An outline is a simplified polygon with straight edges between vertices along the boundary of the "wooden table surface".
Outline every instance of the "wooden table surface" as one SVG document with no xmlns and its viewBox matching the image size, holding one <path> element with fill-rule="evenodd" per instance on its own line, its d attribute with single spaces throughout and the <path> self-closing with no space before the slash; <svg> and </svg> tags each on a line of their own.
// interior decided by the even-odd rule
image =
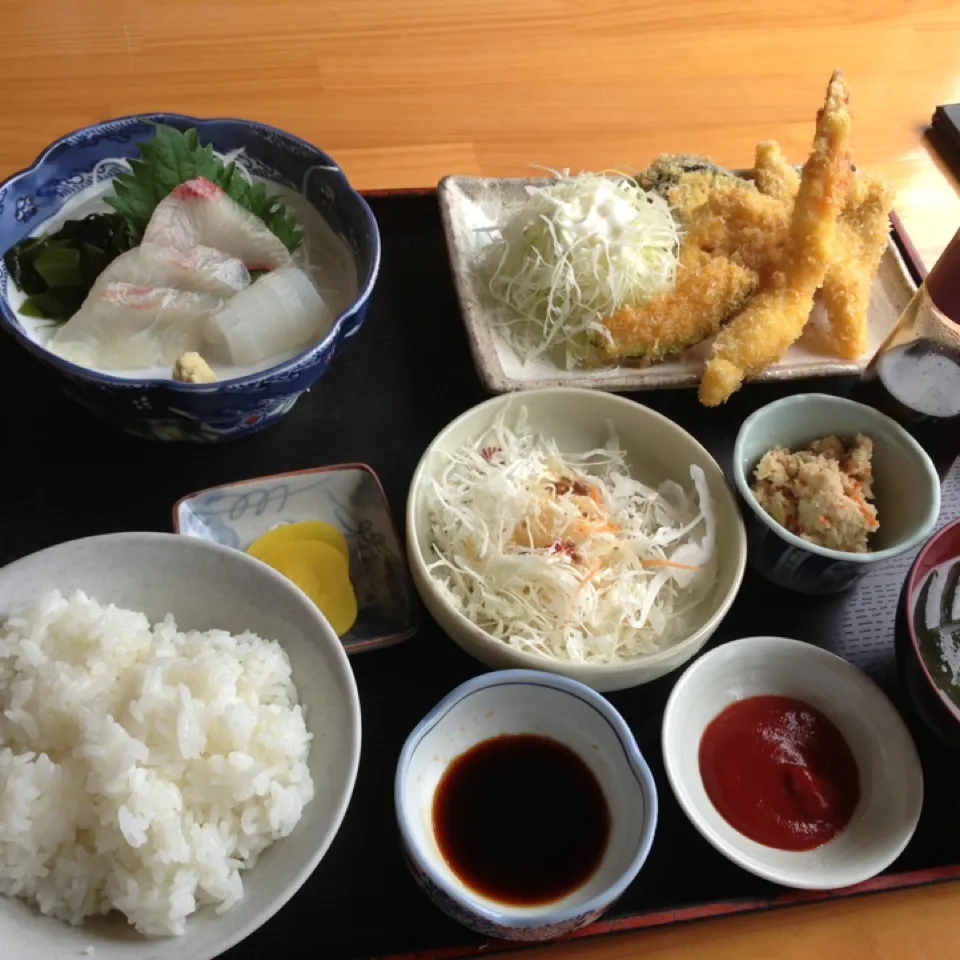
<svg viewBox="0 0 960 960">
<path fill-rule="evenodd" d="M 755 141 L 777 138 L 794 161 L 803 160 L 829 73 L 835 65 L 846 71 L 852 88 L 856 161 L 889 177 L 899 190 L 896 208 L 922 257 L 930 264 L 960 224 L 960 192 L 922 139 L 935 105 L 960 100 L 960 11 L 956 0 L 779 0 L 377 0 L 0 0 L 5 39 L 0 49 L 0 176 L 27 165 L 47 143 L 66 131 L 110 116 L 154 109 L 259 119 L 292 131 L 331 152 L 359 188 L 426 186 L 446 173 L 519 175 L 536 163 L 557 168 L 638 168 L 663 151 L 706 153 L 725 165 L 750 166 Z M 939 960 L 960 954 L 960 889 L 958 884 L 540 948 L 525 957 L 670 960 L 843 958 L 847 960 Z"/>
</svg>

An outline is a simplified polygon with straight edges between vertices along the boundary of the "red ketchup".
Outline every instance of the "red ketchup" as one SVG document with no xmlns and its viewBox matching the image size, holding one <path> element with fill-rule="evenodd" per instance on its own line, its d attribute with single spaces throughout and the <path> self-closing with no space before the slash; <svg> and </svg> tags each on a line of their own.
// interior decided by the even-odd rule
<svg viewBox="0 0 960 960">
<path fill-rule="evenodd" d="M 758 843 L 781 850 L 798 851 L 811 850 L 829 841 L 848 824 L 860 799 L 859 775 L 854 757 L 838 729 L 827 717 L 801 700 L 779 696 L 756 696 L 732 703 L 706 726 L 699 746 L 699 768 L 706 792 L 717 811 L 738 831 Z"/>
</svg>

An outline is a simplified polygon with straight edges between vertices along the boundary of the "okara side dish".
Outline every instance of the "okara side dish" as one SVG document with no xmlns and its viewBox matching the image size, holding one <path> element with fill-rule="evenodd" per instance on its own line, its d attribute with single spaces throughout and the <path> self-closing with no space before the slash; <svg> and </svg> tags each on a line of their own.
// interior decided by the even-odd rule
<svg viewBox="0 0 960 960">
<path fill-rule="evenodd" d="M 753 492 L 763 509 L 787 530 L 814 544 L 836 550 L 857 553 L 870 552 L 869 538 L 879 527 L 877 512 L 873 503 L 872 466 L 873 441 L 868 437 L 858 434 L 852 443 L 832 435 L 813 442 L 805 449 L 794 452 L 779 446 L 765 454 L 755 469 Z"/>
</svg>

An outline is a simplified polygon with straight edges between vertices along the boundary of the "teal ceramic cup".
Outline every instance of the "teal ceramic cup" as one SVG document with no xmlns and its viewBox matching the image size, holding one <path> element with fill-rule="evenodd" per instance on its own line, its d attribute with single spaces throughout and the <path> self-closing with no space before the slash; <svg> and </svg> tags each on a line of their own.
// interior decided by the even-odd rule
<svg viewBox="0 0 960 960">
<path fill-rule="evenodd" d="M 868 406 L 828 394 L 805 394 L 787 397 L 760 408 L 743 422 L 735 444 L 732 475 L 742 502 L 748 542 L 748 562 L 767 579 L 780 586 L 805 594 L 822 595 L 837 593 L 852 587 L 873 565 L 911 550 L 928 537 L 937 523 L 940 506 L 940 482 L 932 461 L 911 436 L 893 420 Z M 830 434 L 850 439 L 859 433 L 870 437 L 874 443 L 873 465 L 875 501 L 879 526 L 869 554 L 848 553 L 815 545 L 788 531 L 763 510 L 752 491 L 754 469 L 764 454 L 778 445 L 794 451 Z"/>
</svg>

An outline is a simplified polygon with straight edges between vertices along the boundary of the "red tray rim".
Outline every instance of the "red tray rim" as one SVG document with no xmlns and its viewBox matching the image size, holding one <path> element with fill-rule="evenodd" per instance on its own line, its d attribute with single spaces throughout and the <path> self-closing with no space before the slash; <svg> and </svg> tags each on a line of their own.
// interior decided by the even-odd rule
<svg viewBox="0 0 960 960">
<path fill-rule="evenodd" d="M 579 930 L 547 942 L 531 943 L 490 939 L 471 943 L 380 956 L 376 960 L 447 960 L 542 947 L 549 944 L 639 930 L 679 923 L 837 900 L 889 891 L 922 887 L 960 879 L 960 864 L 878 876 L 855 886 L 829 891 L 789 891 L 771 898 L 747 898 L 704 903 L 668 910 L 654 911 L 605 920 L 599 920 Z"/>
</svg>

